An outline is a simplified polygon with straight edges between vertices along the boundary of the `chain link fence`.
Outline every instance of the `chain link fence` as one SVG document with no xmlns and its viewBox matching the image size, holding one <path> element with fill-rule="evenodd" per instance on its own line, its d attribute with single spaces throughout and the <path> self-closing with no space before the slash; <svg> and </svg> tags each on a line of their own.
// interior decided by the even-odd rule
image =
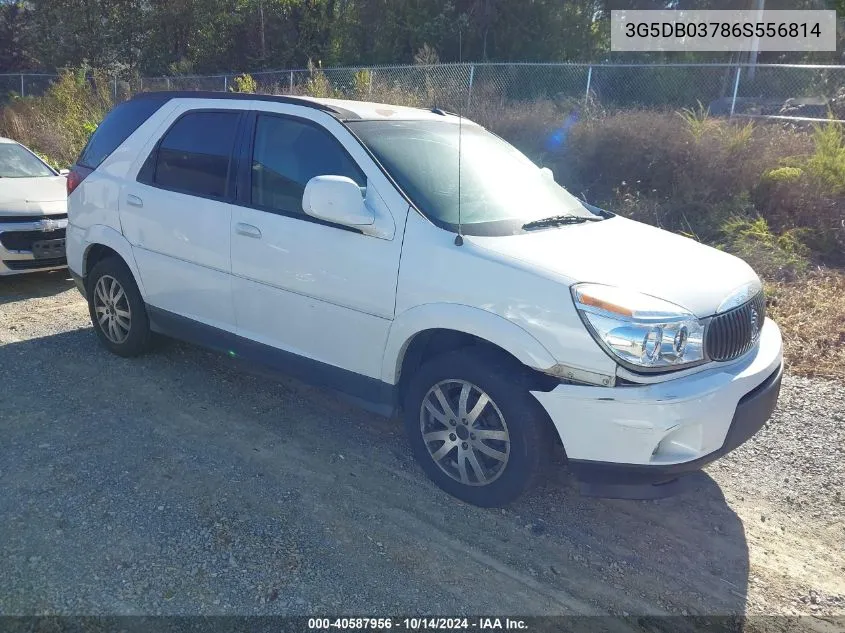
<svg viewBox="0 0 845 633">
<path fill-rule="evenodd" d="M 708 108 L 712 115 L 819 120 L 828 118 L 845 119 L 845 66 L 813 65 L 649 64 L 513 63 L 450 64 L 301 69 L 250 73 L 260 93 L 299 94 L 385 101 L 401 105 L 436 106 L 458 111 L 483 103 L 523 102 L 543 100 L 586 102 L 608 109 L 646 108 L 655 109 Z M 172 90 L 228 91 L 235 88 L 237 73 L 200 76 L 147 77 L 128 81 L 113 79 L 110 86 L 115 100 L 123 100 L 137 91 Z M 0 74 L 0 99 L 15 95 L 42 95 L 57 76 L 46 74 Z"/>
</svg>

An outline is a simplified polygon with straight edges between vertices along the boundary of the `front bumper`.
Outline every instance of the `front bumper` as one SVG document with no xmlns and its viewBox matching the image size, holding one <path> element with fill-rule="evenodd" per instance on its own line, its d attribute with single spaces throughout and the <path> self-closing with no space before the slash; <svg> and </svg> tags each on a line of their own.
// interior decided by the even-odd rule
<svg viewBox="0 0 845 633">
<path fill-rule="evenodd" d="M 532 392 L 551 417 L 565 448 L 571 471 L 582 484 L 582 492 L 604 496 L 635 498 L 665 496 L 678 490 L 675 480 L 681 475 L 696 471 L 745 442 L 758 431 L 772 414 L 778 397 L 783 369 L 781 333 L 775 323 L 767 319 L 756 349 L 735 362 L 721 364 L 684 377 L 644 386 L 593 387 L 561 384 L 550 392 Z"/>
<path fill-rule="evenodd" d="M 66 217 L 54 218 L 47 215 L 42 218 L 24 217 L 17 219 L 0 217 L 0 276 L 55 269 L 66 266 L 65 237 L 67 222 Z"/>
</svg>

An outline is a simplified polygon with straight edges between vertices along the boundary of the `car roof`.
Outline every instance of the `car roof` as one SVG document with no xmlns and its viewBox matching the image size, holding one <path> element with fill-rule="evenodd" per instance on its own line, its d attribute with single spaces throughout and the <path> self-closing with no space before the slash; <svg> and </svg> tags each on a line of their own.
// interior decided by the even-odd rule
<svg viewBox="0 0 845 633">
<path fill-rule="evenodd" d="M 0 143 L 9 144 L 19 144 L 18 142 L 8 138 L 0 136 Z"/>
<path fill-rule="evenodd" d="M 437 108 L 427 109 L 374 102 L 308 97 L 299 97 L 302 99 L 348 112 L 353 113 L 356 119 L 369 120 L 442 120 L 449 117 L 457 117 L 453 113 Z"/>
<path fill-rule="evenodd" d="M 235 93 L 200 91 L 158 91 L 139 93 L 132 99 L 215 99 L 265 101 L 311 107 L 330 114 L 343 121 L 366 120 L 450 120 L 457 121 L 459 116 L 438 108 L 426 109 L 371 102 L 339 99 L 318 98 L 305 96 L 275 95 L 248 93 Z M 467 124 L 472 122 L 464 120 Z"/>
</svg>

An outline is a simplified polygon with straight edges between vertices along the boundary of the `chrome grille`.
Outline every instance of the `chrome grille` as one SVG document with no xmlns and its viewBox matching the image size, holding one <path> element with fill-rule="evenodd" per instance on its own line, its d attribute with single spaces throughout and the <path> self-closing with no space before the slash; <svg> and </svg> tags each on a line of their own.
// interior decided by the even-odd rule
<svg viewBox="0 0 845 633">
<path fill-rule="evenodd" d="M 710 360 L 721 361 L 728 361 L 740 357 L 751 349 L 758 339 L 765 320 L 766 308 L 764 294 L 762 290 L 753 298 L 741 306 L 715 316 L 711 320 L 707 328 L 706 337 L 706 350 Z"/>
</svg>

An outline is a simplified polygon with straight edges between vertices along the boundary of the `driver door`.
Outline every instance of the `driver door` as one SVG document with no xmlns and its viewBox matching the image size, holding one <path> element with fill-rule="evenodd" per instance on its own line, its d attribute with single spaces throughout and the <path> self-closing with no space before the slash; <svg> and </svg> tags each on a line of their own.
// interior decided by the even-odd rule
<svg viewBox="0 0 845 633">
<path fill-rule="evenodd" d="M 305 108 L 278 104 L 279 112 L 254 112 L 250 118 L 242 154 L 238 204 L 233 209 L 231 224 L 232 280 L 238 334 L 264 345 L 265 360 L 308 375 L 308 380 L 355 393 L 373 386 L 380 380 L 382 354 L 394 312 L 401 243 L 407 207 L 390 209 L 376 189 L 385 189 L 386 179 L 356 140 L 341 124 L 326 114 L 321 123 L 294 115 Z M 377 237 L 310 217 L 302 211 L 302 195 L 308 181 L 318 175 L 347 175 L 359 185 L 382 230 Z"/>
</svg>

